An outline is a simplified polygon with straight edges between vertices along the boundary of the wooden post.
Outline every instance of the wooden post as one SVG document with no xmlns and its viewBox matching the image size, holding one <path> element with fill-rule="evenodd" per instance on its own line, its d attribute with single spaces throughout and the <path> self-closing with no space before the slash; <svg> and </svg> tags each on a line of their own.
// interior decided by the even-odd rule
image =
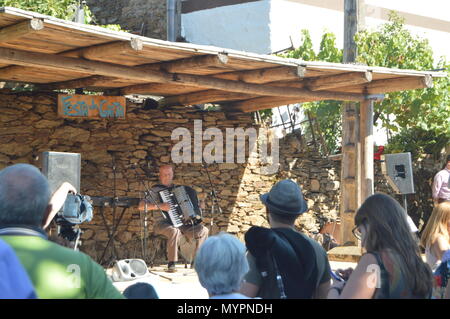
<svg viewBox="0 0 450 319">
<path fill-rule="evenodd" d="M 361 201 L 363 201 L 374 193 L 374 163 L 373 159 L 374 153 L 373 128 L 373 100 L 368 100 L 361 102 L 360 111 L 360 134 L 361 156 L 361 183 L 360 187 L 361 191 Z"/>
<path fill-rule="evenodd" d="M 342 139 L 341 184 L 341 203 L 340 207 L 341 225 L 341 244 L 348 246 L 357 246 L 358 242 L 352 233 L 355 213 L 361 202 L 360 193 L 360 173 L 359 120 L 358 108 L 356 103 L 352 102 L 344 102 L 342 110 Z M 357 49 L 354 37 L 358 30 L 358 24 L 363 20 L 359 19 L 360 9 L 364 4 L 362 0 L 345 0 L 344 9 L 344 63 L 351 63 L 356 61 Z"/>
<path fill-rule="evenodd" d="M 341 203 L 340 207 L 341 223 L 341 244 L 348 246 L 357 246 L 357 239 L 352 235 L 352 230 L 354 226 L 354 218 L 356 211 L 360 204 L 359 187 L 360 175 L 360 171 L 358 163 L 360 162 L 359 149 L 359 116 L 356 102 L 346 102 L 343 104 L 342 145 L 341 177 Z"/>
</svg>

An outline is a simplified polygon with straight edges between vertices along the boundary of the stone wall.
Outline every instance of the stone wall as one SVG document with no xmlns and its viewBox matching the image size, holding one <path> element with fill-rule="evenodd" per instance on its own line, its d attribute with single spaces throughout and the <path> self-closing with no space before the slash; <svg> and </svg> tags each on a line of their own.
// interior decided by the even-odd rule
<svg viewBox="0 0 450 319">
<path fill-rule="evenodd" d="M 143 110 L 141 100 L 127 100 L 126 120 L 108 119 L 65 119 L 57 117 L 56 94 L 34 94 L 30 93 L 12 94 L 0 93 L 0 169 L 16 163 L 30 163 L 40 168 L 40 153 L 46 151 L 56 151 L 81 153 L 81 193 L 93 196 L 113 196 L 114 175 L 112 168 L 113 156 L 116 162 L 116 196 L 141 197 L 144 189 L 135 173 L 149 185 L 157 183 L 157 165 L 171 162 L 170 151 L 175 142 L 171 138 L 171 132 L 178 127 L 186 127 L 192 132 L 195 120 L 202 120 L 203 131 L 209 127 L 216 127 L 225 132 L 226 128 L 257 128 L 250 114 L 237 113 L 207 112 L 185 107 L 175 107 L 165 110 Z M 335 220 L 339 212 L 340 180 L 340 162 L 323 158 L 303 145 L 300 138 L 292 134 L 280 140 L 280 162 L 278 171 L 270 175 L 260 174 L 261 162 L 252 158 L 243 163 L 212 164 L 207 167 L 219 198 L 223 214 L 211 215 L 211 190 L 206 172 L 199 163 L 176 165 L 175 183 L 193 186 L 197 190 L 200 199 L 205 200 L 204 220 L 212 235 L 221 231 L 231 232 L 241 238 L 252 225 L 268 226 L 265 215 L 265 210 L 259 199 L 259 195 L 268 191 L 277 180 L 289 178 L 299 182 L 310 209 L 297 220 L 297 227 L 311 235 L 317 233 L 324 224 Z M 142 246 L 144 217 L 135 206 L 126 211 L 114 238 L 118 258 L 142 258 Z M 431 180 L 438 164 L 428 159 L 415 164 L 417 195 L 409 195 L 410 214 L 418 225 L 428 218 L 431 208 L 430 204 Z M 100 210 L 96 208 L 93 220 L 80 226 L 84 230 L 81 249 L 99 261 L 109 238 Z M 147 262 L 165 260 L 165 243 L 153 235 L 153 219 L 149 215 L 147 231 L 148 238 Z M 392 194 L 377 163 L 375 189 Z M 107 225 L 111 227 L 113 216 L 112 210 L 107 208 L 104 212 Z M 111 261 L 111 250 L 107 250 L 104 263 Z M 122 208 L 116 208 L 115 221 L 119 218 Z M 129 169 L 132 163 L 137 163 L 137 170 Z"/>
<path fill-rule="evenodd" d="M 0 94 L 0 106 L 2 110 L 0 132 L 0 169 L 16 163 L 30 163 L 40 168 L 40 153 L 46 151 L 56 151 L 81 153 L 81 193 L 93 196 L 114 196 L 112 161 L 114 156 L 116 163 L 116 196 L 142 197 L 143 187 L 136 177 L 135 171 L 150 185 L 157 182 L 157 165 L 171 162 L 170 150 L 177 141 L 171 141 L 171 131 L 179 126 L 193 130 L 193 120 L 202 120 L 203 130 L 209 127 L 216 127 L 222 130 L 235 127 L 248 128 L 255 127 L 251 114 L 214 112 L 205 112 L 192 108 L 174 107 L 164 111 L 141 109 L 142 100 L 127 100 L 126 120 L 67 119 L 59 118 L 56 111 L 56 94 Z M 205 223 L 213 234 L 223 230 L 233 233 L 242 239 L 245 231 L 253 225 L 267 226 L 264 207 L 259 200 L 259 195 L 267 191 L 280 178 L 293 178 L 301 185 L 310 208 L 298 221 L 298 226 L 308 232 L 317 232 L 325 220 L 333 220 L 337 213 L 339 180 L 336 162 L 325 160 L 313 152 L 305 152 L 299 140 L 294 134 L 283 139 L 280 144 L 280 169 L 272 175 L 262 175 L 259 170 L 261 163 L 252 159 L 240 164 L 211 164 L 208 168 L 219 198 L 223 214 L 211 216 L 210 212 L 211 202 L 209 181 L 201 164 L 176 164 L 175 183 L 193 186 L 198 192 L 200 199 L 206 200 Z M 115 236 L 115 245 L 119 258 L 142 258 L 141 241 L 143 237 L 143 217 L 134 206 L 126 211 Z M 97 207 L 92 222 L 83 224 L 82 250 L 98 260 L 103 253 L 108 237 L 102 216 Z M 157 259 L 164 260 L 164 241 L 155 238 L 152 233 L 153 225 L 151 215 L 148 221 L 148 262 L 157 252 Z M 105 209 L 104 214 L 109 228 L 113 219 L 112 209 Z M 115 214 L 117 221 L 122 209 L 117 208 Z M 129 169 L 131 163 L 137 163 L 138 169 Z M 112 253 L 108 249 L 105 262 Z M 155 160 L 149 162 L 149 156 Z"/>
<path fill-rule="evenodd" d="M 87 0 L 87 3 L 98 24 L 120 24 L 123 29 L 135 34 L 139 34 L 147 37 L 161 39 L 165 40 L 167 38 L 166 33 L 166 0 Z M 141 34 L 141 30 L 144 32 Z"/>
</svg>

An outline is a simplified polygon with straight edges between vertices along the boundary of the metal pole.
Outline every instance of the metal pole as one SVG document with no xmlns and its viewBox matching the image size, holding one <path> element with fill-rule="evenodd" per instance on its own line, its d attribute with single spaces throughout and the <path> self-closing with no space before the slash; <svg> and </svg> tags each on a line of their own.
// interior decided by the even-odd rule
<svg viewBox="0 0 450 319">
<path fill-rule="evenodd" d="M 83 24 L 85 23 L 84 18 L 85 18 L 84 11 L 84 6 L 86 5 L 86 1 L 79 1 L 79 4 L 78 4 L 76 9 L 74 21 L 78 23 L 82 23 Z"/>
</svg>

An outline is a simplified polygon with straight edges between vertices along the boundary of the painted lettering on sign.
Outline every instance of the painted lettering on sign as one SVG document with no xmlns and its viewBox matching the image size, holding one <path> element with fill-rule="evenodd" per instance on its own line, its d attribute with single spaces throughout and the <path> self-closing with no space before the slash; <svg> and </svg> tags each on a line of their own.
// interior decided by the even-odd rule
<svg viewBox="0 0 450 319">
<path fill-rule="evenodd" d="M 63 117 L 67 118 L 76 117 L 101 118 L 118 118 L 125 119 L 126 108 L 125 104 L 126 102 L 124 97 L 106 96 L 80 95 L 58 95 L 58 114 Z"/>
</svg>

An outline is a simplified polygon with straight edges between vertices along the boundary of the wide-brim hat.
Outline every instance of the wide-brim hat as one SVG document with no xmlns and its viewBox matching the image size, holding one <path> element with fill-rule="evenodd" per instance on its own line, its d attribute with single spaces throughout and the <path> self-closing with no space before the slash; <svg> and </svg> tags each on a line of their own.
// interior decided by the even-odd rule
<svg viewBox="0 0 450 319">
<path fill-rule="evenodd" d="M 268 208 L 271 213 L 279 214 L 294 215 L 300 215 L 308 210 L 308 206 L 303 196 L 300 186 L 292 180 L 286 179 L 288 180 L 283 180 L 275 184 L 268 193 L 260 195 L 261 200 Z"/>
</svg>

